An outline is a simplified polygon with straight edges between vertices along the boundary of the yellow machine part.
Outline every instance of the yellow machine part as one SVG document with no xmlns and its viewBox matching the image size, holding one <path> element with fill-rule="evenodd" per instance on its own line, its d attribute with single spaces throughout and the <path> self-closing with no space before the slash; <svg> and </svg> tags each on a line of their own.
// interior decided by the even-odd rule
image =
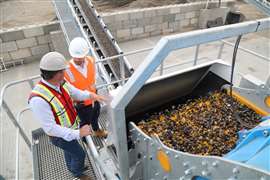
<svg viewBox="0 0 270 180">
<path fill-rule="evenodd" d="M 159 161 L 161 166 L 165 172 L 170 172 L 171 170 L 171 165 L 170 160 L 166 153 L 164 151 L 160 150 L 157 152 L 157 158 Z"/>
<path fill-rule="evenodd" d="M 234 98 L 235 98 L 241 103 L 245 105 L 254 111 L 258 114 L 262 115 L 260 116 L 265 116 L 269 114 L 268 112 L 262 109 L 244 97 L 240 95 L 234 91 L 232 91 L 232 94 Z M 265 98 L 265 102 L 267 106 L 267 102 L 270 106 L 270 96 L 269 96 Z M 230 90 L 227 90 L 227 93 L 230 94 Z M 269 105 L 268 107 L 270 107 Z"/>
<path fill-rule="evenodd" d="M 267 96 L 265 99 L 265 103 L 268 108 L 270 108 L 270 96 Z"/>
</svg>

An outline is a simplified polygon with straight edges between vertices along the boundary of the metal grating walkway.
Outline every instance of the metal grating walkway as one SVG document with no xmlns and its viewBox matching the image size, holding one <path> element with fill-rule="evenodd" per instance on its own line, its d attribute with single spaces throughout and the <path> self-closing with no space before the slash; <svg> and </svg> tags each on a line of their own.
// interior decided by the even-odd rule
<svg viewBox="0 0 270 180">
<path fill-rule="evenodd" d="M 63 151 L 50 143 L 49 142 L 49 138 L 44 132 L 42 129 L 38 129 L 34 131 L 33 130 L 32 135 L 34 144 L 32 154 L 33 152 L 34 179 L 39 180 L 37 179 L 44 180 L 50 179 L 65 180 L 70 180 L 72 179 L 77 180 L 72 175 L 67 169 L 65 164 Z M 94 171 L 93 164 L 88 160 L 90 159 L 86 158 L 85 161 L 89 168 L 85 173 L 90 176 L 92 180 L 96 180 L 97 178 Z"/>
</svg>

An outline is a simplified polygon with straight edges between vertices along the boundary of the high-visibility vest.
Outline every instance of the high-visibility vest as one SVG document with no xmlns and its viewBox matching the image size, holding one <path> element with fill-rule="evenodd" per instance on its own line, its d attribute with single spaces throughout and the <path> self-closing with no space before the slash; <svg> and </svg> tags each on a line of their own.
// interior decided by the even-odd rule
<svg viewBox="0 0 270 180">
<path fill-rule="evenodd" d="M 61 85 L 60 88 L 61 93 L 50 87 L 44 83 L 40 81 L 34 88 L 31 93 L 29 98 L 29 102 L 32 97 L 33 97 L 37 96 L 42 98 L 47 102 L 48 102 L 51 107 L 56 123 L 61 126 L 64 127 L 75 129 L 79 128 L 78 127 L 79 122 L 79 118 L 75 109 L 73 105 L 72 99 L 71 99 L 69 90 L 68 89 L 66 84 Z"/>
<path fill-rule="evenodd" d="M 93 58 L 89 56 L 88 56 L 84 59 L 88 62 L 87 67 L 87 77 L 86 77 L 78 70 L 77 69 L 71 61 L 69 63 L 69 67 L 66 69 L 65 74 L 65 79 L 71 84 L 75 87 L 81 90 L 86 90 L 91 92 L 96 93 L 95 82 L 95 63 Z M 83 102 L 85 106 L 92 104 L 92 100 L 90 99 L 86 99 L 88 100 L 84 100 Z"/>
</svg>

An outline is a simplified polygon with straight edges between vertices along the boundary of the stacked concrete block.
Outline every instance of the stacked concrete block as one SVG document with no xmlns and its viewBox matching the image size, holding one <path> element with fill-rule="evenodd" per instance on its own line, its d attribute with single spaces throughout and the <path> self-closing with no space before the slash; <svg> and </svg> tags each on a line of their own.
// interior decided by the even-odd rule
<svg viewBox="0 0 270 180">
<path fill-rule="evenodd" d="M 17 46 L 19 49 L 24 48 L 32 47 L 37 45 L 37 42 L 35 37 L 31 37 L 33 38 L 28 38 L 20 40 L 16 40 Z"/>
<path fill-rule="evenodd" d="M 62 54 L 68 59 L 70 59 L 70 56 L 68 50 L 68 46 L 65 39 L 64 33 L 60 30 L 56 31 L 52 31 L 50 34 L 52 42 L 52 44 L 49 44 L 50 48 L 52 49 L 52 48 L 56 51 Z"/>
<path fill-rule="evenodd" d="M 4 59 L 4 63 L 9 64 L 13 64 L 17 62 L 28 62 L 32 61 L 37 60 L 39 61 L 42 56 L 46 53 L 54 50 L 52 45 L 52 41 L 50 36 L 50 32 L 58 30 L 60 26 L 58 22 L 52 22 L 54 23 L 40 24 L 42 25 L 27 26 L 15 29 L 0 30 L 0 57 Z"/>
<path fill-rule="evenodd" d="M 187 30 L 198 29 L 198 22 L 200 10 L 205 8 L 206 2 L 201 1 L 201 2 L 173 5 L 167 6 L 141 9 L 124 11 L 116 13 L 106 13 L 102 14 L 103 19 L 117 40 L 121 42 L 122 41 L 130 40 L 145 37 L 184 31 Z M 233 0 L 222 1 L 222 5 L 231 7 L 235 4 Z M 214 8 L 218 6 L 218 2 L 210 2 L 208 7 Z"/>
<path fill-rule="evenodd" d="M 43 27 L 36 27 L 32 28 L 28 28 L 23 30 L 24 34 L 24 35 L 26 38 L 31 37 L 37 36 L 44 35 Z"/>
</svg>

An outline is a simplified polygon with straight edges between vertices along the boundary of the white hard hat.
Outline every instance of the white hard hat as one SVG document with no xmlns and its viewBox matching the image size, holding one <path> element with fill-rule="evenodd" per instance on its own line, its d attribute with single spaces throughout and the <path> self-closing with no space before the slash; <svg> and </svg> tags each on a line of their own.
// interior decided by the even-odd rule
<svg viewBox="0 0 270 180">
<path fill-rule="evenodd" d="M 89 52 L 89 47 L 87 42 L 84 38 L 80 37 L 77 37 L 73 39 L 70 43 L 69 48 L 69 52 L 71 56 L 71 57 L 78 58 L 82 58 L 86 56 Z"/>
<path fill-rule="evenodd" d="M 40 62 L 40 69 L 50 71 L 57 71 L 62 70 L 67 68 L 66 61 L 65 62 L 65 57 L 61 54 L 57 52 L 50 52 L 46 54 L 42 57 L 42 58 Z"/>
</svg>

